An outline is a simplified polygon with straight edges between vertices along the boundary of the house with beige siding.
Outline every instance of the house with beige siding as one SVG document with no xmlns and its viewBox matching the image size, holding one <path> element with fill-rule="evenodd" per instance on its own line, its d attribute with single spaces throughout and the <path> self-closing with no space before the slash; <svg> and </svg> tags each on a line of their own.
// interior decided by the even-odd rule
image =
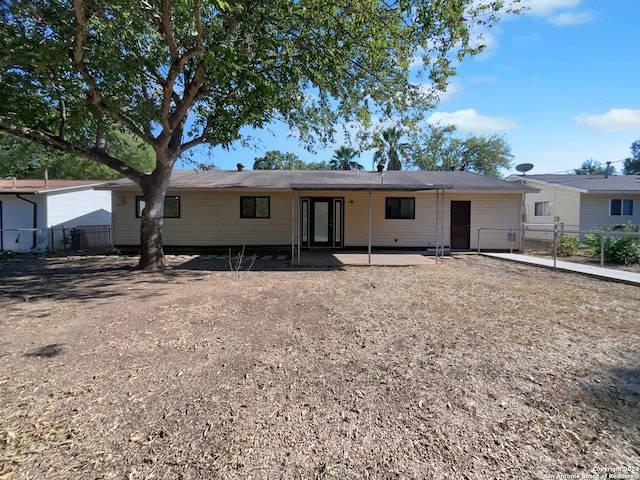
<svg viewBox="0 0 640 480">
<path fill-rule="evenodd" d="M 518 246 L 524 194 L 531 188 L 519 184 L 468 172 L 386 171 L 382 172 L 253 170 L 231 171 L 178 171 L 173 172 L 165 203 L 163 226 L 163 242 L 166 251 L 226 251 L 229 247 L 276 248 L 293 252 L 308 249 L 383 248 L 469 250 L 477 248 L 478 229 L 482 227 L 482 248 L 504 250 Z M 139 248 L 140 221 L 145 202 L 140 189 L 130 180 L 121 180 L 103 186 L 112 191 L 112 231 L 114 246 L 126 252 Z"/>
<path fill-rule="evenodd" d="M 538 191 L 528 191 L 525 195 L 525 223 L 527 228 L 552 229 L 554 225 L 566 230 L 580 230 L 585 231 L 629 223 L 640 224 L 640 175 L 548 175 L 511 175 L 507 180 L 524 186 L 533 187 Z M 532 231 L 526 234 L 528 238 L 544 238 L 550 234 Z"/>
</svg>

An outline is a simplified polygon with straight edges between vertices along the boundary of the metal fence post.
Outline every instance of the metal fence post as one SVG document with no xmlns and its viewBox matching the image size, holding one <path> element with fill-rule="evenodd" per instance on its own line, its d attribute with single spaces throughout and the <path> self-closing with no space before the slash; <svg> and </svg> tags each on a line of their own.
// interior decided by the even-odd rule
<svg viewBox="0 0 640 480">
<path fill-rule="evenodd" d="M 478 227 L 477 242 L 477 253 L 480 254 L 480 235 L 481 227 Z"/>
<path fill-rule="evenodd" d="M 557 239 L 558 231 L 557 226 L 554 226 L 554 238 L 553 253 L 554 265 L 554 269 L 557 268 Z"/>
</svg>

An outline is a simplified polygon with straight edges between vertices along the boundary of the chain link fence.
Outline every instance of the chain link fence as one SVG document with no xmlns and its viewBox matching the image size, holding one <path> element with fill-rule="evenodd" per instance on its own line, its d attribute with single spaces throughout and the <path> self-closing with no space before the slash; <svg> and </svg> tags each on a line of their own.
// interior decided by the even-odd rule
<svg viewBox="0 0 640 480">
<path fill-rule="evenodd" d="M 555 262 L 559 256 L 558 247 L 564 234 L 578 241 L 583 241 L 587 235 L 599 238 L 600 249 L 599 254 L 600 265 L 605 266 L 605 246 L 608 237 L 634 237 L 640 241 L 640 232 L 608 229 L 583 230 L 579 229 L 570 229 L 561 224 L 526 224 L 518 228 L 493 228 L 479 227 L 477 234 L 477 252 L 481 253 L 483 235 L 486 240 L 488 232 L 502 231 L 507 232 L 510 240 L 510 253 L 517 251 L 523 254 L 534 254 L 543 250 L 552 255 Z M 515 234 L 519 233 L 520 240 L 518 242 Z"/>
<path fill-rule="evenodd" d="M 111 227 L 107 225 L 84 225 L 71 228 L 61 227 L 4 229 L 0 230 L 0 252 L 35 253 L 53 252 L 64 253 L 98 253 L 110 251 L 112 247 L 111 236 Z"/>
</svg>

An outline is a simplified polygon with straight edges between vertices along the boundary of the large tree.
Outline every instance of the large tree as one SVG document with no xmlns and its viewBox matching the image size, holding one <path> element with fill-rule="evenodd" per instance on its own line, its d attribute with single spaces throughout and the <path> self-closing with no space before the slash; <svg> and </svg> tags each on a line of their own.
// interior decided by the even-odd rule
<svg viewBox="0 0 640 480">
<path fill-rule="evenodd" d="M 373 138 L 372 147 L 377 149 L 374 153 L 374 163 L 381 169 L 385 164 L 388 170 L 402 170 L 402 158 L 408 159 L 407 151 L 409 144 L 402 141 L 405 132 L 403 128 L 396 126 L 382 129 L 373 133 Z"/>
<path fill-rule="evenodd" d="M 373 114 L 400 118 L 433 107 L 453 70 L 454 63 L 481 50 L 474 37 L 479 25 L 492 25 L 506 10 L 501 0 L 412 0 L 388 2 L 373 0 L 213 0 L 204 3 L 200 0 L 14 0 L 0 3 L 0 130 L 106 165 L 139 184 L 146 204 L 141 220 L 141 268 L 161 268 L 166 265 L 161 241 L 164 198 L 175 162 L 186 151 L 201 144 L 228 147 L 241 137 L 242 127 L 260 128 L 273 121 L 283 121 L 299 133 L 302 141 L 329 140 L 336 124 L 359 120 L 366 125 Z M 144 173 L 111 151 L 103 133 L 121 127 L 154 148 L 155 164 L 152 172 Z M 411 66 L 419 55 L 432 87 L 430 91 L 413 84 Z"/>
<path fill-rule="evenodd" d="M 272 150 L 266 152 L 265 156 L 256 158 L 253 165 L 253 170 L 295 170 L 306 169 L 304 162 L 296 155 L 288 152 L 284 153 L 278 150 Z"/>
<path fill-rule="evenodd" d="M 470 171 L 496 177 L 501 177 L 501 169 L 508 169 L 511 165 L 513 156 L 509 145 L 504 138 L 498 135 L 484 136 L 470 135 L 463 139 L 456 135 L 457 129 L 454 125 L 436 125 L 427 125 L 424 130 L 415 130 L 411 137 L 409 152 L 412 166 L 422 170 L 439 170 Z"/>
<path fill-rule="evenodd" d="M 610 165 L 608 166 L 603 165 L 598 161 L 592 158 L 584 161 L 581 167 L 574 169 L 574 174 L 579 175 L 603 175 L 606 173 L 611 174 L 615 174 L 616 168 Z"/>
<path fill-rule="evenodd" d="M 346 146 L 342 146 L 335 150 L 332 158 L 329 163 L 331 170 L 351 170 L 360 171 L 365 168 L 354 159 L 361 153 L 351 147 Z"/>
<path fill-rule="evenodd" d="M 631 154 L 632 156 L 624 160 L 623 169 L 623 173 L 626 175 L 640 175 L 640 139 L 633 142 L 631 146 Z"/>
</svg>

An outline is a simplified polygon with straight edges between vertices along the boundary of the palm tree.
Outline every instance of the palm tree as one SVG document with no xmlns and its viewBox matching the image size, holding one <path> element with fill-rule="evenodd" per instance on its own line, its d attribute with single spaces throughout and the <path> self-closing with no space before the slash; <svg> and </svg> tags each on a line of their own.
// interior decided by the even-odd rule
<svg viewBox="0 0 640 480">
<path fill-rule="evenodd" d="M 353 159 L 359 155 L 359 152 L 350 147 L 342 146 L 340 148 L 334 151 L 335 153 L 330 162 L 330 166 L 332 170 L 353 170 L 360 171 L 364 169 L 362 165 L 358 163 Z"/>
<path fill-rule="evenodd" d="M 373 146 L 378 149 L 374 155 L 374 164 L 381 166 L 387 165 L 387 170 L 402 170 L 402 165 L 400 156 L 406 157 L 407 143 L 401 143 L 400 140 L 404 133 L 402 129 L 395 127 L 390 127 L 376 133 Z"/>
</svg>

